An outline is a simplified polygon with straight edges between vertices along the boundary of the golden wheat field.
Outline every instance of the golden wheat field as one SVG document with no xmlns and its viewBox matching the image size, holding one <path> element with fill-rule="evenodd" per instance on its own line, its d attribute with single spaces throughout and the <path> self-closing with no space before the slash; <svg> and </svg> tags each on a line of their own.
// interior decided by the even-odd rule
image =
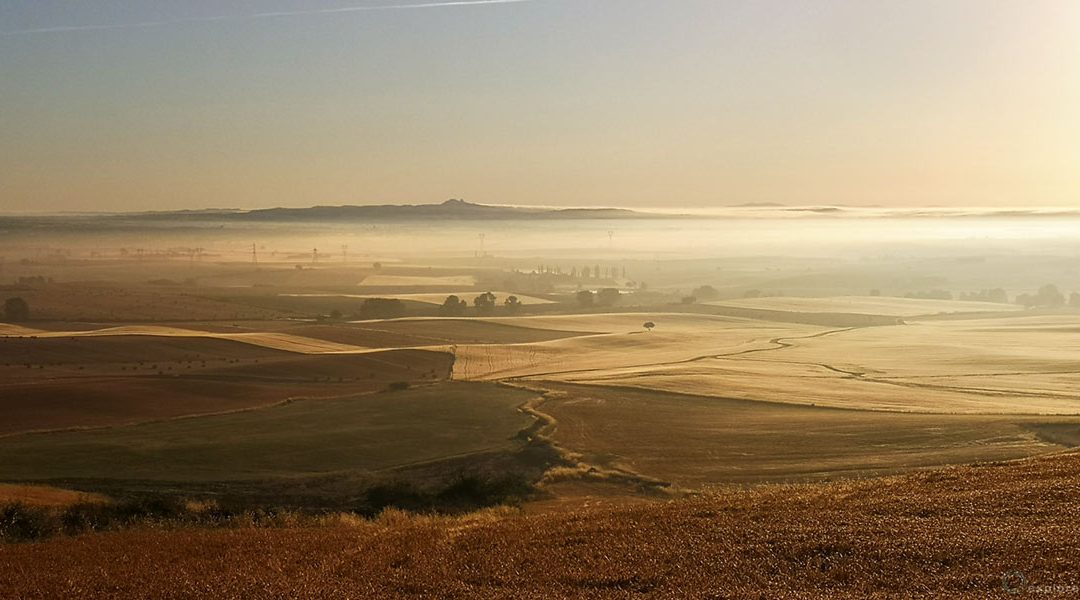
<svg viewBox="0 0 1080 600">
<path fill-rule="evenodd" d="M 723 489 L 692 499 L 521 516 L 503 511 L 453 518 L 412 516 L 392 510 L 374 521 L 327 517 L 320 526 L 205 531 L 147 529 L 0 547 L 0 597 L 27 599 L 64 597 L 97 598 L 179 598 L 210 595 L 221 598 L 398 598 L 421 597 L 459 598 L 810 597 L 1011 598 L 1002 577 L 1021 573 L 1023 593 L 1069 598 L 1076 588 L 1078 530 L 1072 517 L 1080 508 L 1075 482 L 1080 475 L 1080 460 L 1075 453 L 1013 462 L 1001 462 L 862 481 Z"/>
<path fill-rule="evenodd" d="M 992 319 L 917 321 L 891 326 L 821 330 L 815 333 L 757 340 L 760 346 L 680 360 L 677 354 L 670 359 L 612 368 L 609 361 L 579 357 L 576 369 L 518 371 L 513 374 L 575 382 L 627 386 L 735 398 L 754 399 L 843 408 L 912 412 L 969 413 L 1080 414 L 1080 395 L 1076 395 L 1075 355 L 1080 349 L 1073 333 L 1080 324 L 1075 316 L 1021 316 Z M 648 338 L 672 353 L 682 352 L 682 344 L 659 337 Z M 620 350 L 628 358 L 633 356 L 634 346 L 626 343 Z M 661 351 L 649 355 L 668 357 Z M 606 338 L 588 338 L 603 343 Z"/>
</svg>

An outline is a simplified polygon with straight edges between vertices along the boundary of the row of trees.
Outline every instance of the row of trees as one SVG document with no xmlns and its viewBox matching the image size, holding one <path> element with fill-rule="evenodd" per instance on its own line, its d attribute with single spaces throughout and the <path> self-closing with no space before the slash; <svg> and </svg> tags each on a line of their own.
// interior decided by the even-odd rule
<svg viewBox="0 0 1080 600">
<path fill-rule="evenodd" d="M 456 295 L 449 295 L 440 306 L 440 313 L 449 316 L 463 315 L 470 304 Z M 478 313 L 489 314 L 493 312 L 498 304 L 498 297 L 491 292 L 486 292 L 473 298 L 473 305 Z M 501 303 L 509 312 L 516 312 L 524 305 L 516 295 L 510 295 Z"/>
<path fill-rule="evenodd" d="M 1056 285 L 1048 284 L 1043 286 L 1034 294 L 1024 293 L 1016 296 L 1015 303 L 1030 308 L 1047 308 L 1062 307 L 1066 305 L 1080 308 L 1080 293 L 1074 291 L 1067 297 Z M 1008 293 L 1002 288 L 995 288 L 982 290 L 975 292 L 963 292 L 954 298 L 964 301 L 975 301 L 995 303 L 1009 303 Z M 906 298 L 924 299 L 953 300 L 954 296 L 949 290 L 932 290 L 905 294 Z"/>
<path fill-rule="evenodd" d="M 1016 303 L 1029 308 L 1044 307 L 1061 307 L 1067 304 L 1073 307 L 1080 307 L 1080 293 L 1072 292 L 1068 298 L 1053 284 L 1048 284 L 1043 286 L 1034 294 L 1021 294 L 1016 297 Z"/>
<path fill-rule="evenodd" d="M 601 267 L 600 265 L 577 267 L 573 267 L 568 271 L 564 271 L 561 266 L 539 265 L 535 272 L 539 274 L 554 275 L 566 275 L 575 279 L 606 279 L 627 278 L 627 272 L 625 267 Z"/>
</svg>

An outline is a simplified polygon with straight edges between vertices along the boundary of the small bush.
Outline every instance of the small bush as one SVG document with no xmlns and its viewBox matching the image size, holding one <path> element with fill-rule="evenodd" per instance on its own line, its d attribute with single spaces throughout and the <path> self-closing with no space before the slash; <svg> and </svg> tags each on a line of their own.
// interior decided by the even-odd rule
<svg viewBox="0 0 1080 600">
<path fill-rule="evenodd" d="M 43 539 L 56 533 L 55 521 L 46 509 L 19 504 L 11 504 L 0 508 L 0 540 L 7 542 L 25 542 Z"/>
</svg>

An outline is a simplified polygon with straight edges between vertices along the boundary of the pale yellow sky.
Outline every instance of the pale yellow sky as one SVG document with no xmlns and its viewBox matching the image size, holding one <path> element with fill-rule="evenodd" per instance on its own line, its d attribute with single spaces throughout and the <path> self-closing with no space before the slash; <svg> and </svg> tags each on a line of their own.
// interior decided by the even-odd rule
<svg viewBox="0 0 1080 600">
<path fill-rule="evenodd" d="M 250 18 L 250 2 L 112 2 L 104 9 L 68 0 L 5 3 L 0 10 L 0 190 L 0 211 L 130 210 L 361 203 L 427 203 L 460 196 L 479 203 L 704 207 L 753 202 L 804 204 L 1080 206 L 1080 2 L 972 0 L 766 2 L 606 0 L 535 0 L 519 3 Z M 268 11 L 397 4 L 403 2 L 266 0 Z M 94 29 L 37 31 L 63 25 Z"/>
</svg>

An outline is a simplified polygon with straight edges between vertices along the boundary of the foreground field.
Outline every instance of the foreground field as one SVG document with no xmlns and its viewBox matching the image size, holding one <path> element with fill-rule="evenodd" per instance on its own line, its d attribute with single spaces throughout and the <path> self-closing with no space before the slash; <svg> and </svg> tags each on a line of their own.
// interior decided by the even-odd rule
<svg viewBox="0 0 1080 600">
<path fill-rule="evenodd" d="M 454 519 L 411 517 L 391 512 L 375 522 L 355 521 L 303 529 L 191 531 L 133 531 L 0 547 L 0 595 L 12 598 L 183 598 L 210 594 L 223 598 L 552 598 L 712 597 L 829 598 L 903 597 L 984 599 L 1038 594 L 1042 597 L 1072 597 L 1080 585 L 1080 531 L 1072 518 L 1080 509 L 1080 456 L 1071 454 L 1014 462 L 956 468 L 868 481 L 724 490 L 691 500 L 525 516 L 490 513 Z"/>
</svg>

